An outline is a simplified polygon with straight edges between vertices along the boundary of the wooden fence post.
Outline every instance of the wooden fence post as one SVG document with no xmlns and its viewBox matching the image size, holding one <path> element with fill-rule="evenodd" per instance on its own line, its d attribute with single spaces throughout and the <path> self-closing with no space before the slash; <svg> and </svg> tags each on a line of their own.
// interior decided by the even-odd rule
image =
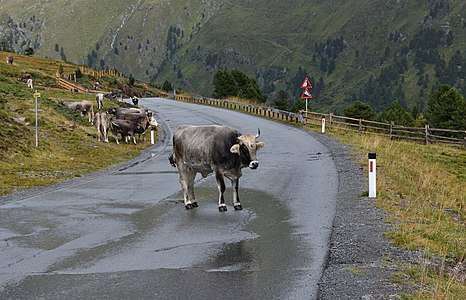
<svg viewBox="0 0 466 300">
<path fill-rule="evenodd" d="M 392 120 L 390 126 L 390 131 L 389 136 L 390 134 L 390 140 L 393 140 L 394 136 L 393 138 L 393 129 L 394 123 Z"/>
<path fill-rule="evenodd" d="M 429 125 L 427 124 L 425 124 L 425 144 L 428 145 L 429 143 Z"/>
<path fill-rule="evenodd" d="M 330 113 L 329 116 L 329 130 L 332 130 L 332 123 L 333 117 L 333 113 Z"/>
<path fill-rule="evenodd" d="M 362 125 L 362 120 L 360 117 L 359 121 L 358 134 L 359 135 L 361 135 L 363 130 Z"/>
</svg>

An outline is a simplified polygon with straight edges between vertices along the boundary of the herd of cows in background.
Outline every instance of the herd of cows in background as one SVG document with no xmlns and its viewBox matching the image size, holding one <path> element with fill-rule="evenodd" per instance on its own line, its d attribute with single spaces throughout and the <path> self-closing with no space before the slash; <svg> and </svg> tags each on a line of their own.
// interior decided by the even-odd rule
<svg viewBox="0 0 466 300">
<path fill-rule="evenodd" d="M 109 142 L 108 137 L 108 132 L 111 131 L 118 145 L 119 141 L 118 135 L 121 135 L 121 139 L 128 143 L 132 139 L 135 145 L 137 143 L 135 135 L 138 135 L 138 140 L 142 137 L 145 142 L 145 133 L 151 129 L 157 129 L 158 124 L 152 111 L 138 107 L 139 101 L 138 97 L 130 97 L 133 103 L 137 107 L 131 108 L 125 108 L 119 107 L 111 108 L 106 111 L 103 110 L 103 103 L 104 97 L 115 100 L 122 101 L 123 90 L 114 90 L 107 94 L 100 93 L 96 94 L 96 102 L 97 112 L 94 113 L 94 106 L 93 102 L 86 100 L 78 102 L 71 102 L 59 100 L 58 102 L 72 110 L 79 112 L 83 116 L 88 115 L 88 121 L 94 124 L 97 130 L 97 137 L 98 141 Z M 33 88 L 33 80 L 30 74 L 22 74 L 19 80 L 27 80 L 28 88 Z M 6 63 L 12 66 L 14 60 L 13 56 L 6 56 Z"/>
<path fill-rule="evenodd" d="M 71 102 L 59 100 L 58 103 L 67 107 L 72 110 L 79 112 L 83 116 L 88 116 L 88 121 L 94 124 L 97 130 L 97 137 L 98 141 L 109 142 L 108 137 L 108 133 L 110 130 L 117 144 L 119 144 L 119 140 L 118 136 L 121 135 L 121 139 L 128 143 L 132 139 L 135 145 L 137 143 L 136 138 L 137 134 L 139 141 L 142 137 L 145 142 L 145 133 L 151 129 L 157 129 L 158 124 L 152 111 L 138 107 L 129 108 L 117 107 L 111 108 L 105 111 L 103 109 L 103 100 L 105 96 L 111 99 L 117 99 L 122 100 L 121 95 L 118 90 L 108 94 L 100 93 L 96 94 L 96 102 L 97 112 L 94 112 L 94 103 L 90 101 L 86 100 L 78 102 Z M 131 97 L 133 104 L 138 106 L 139 100 L 137 97 Z"/>
</svg>

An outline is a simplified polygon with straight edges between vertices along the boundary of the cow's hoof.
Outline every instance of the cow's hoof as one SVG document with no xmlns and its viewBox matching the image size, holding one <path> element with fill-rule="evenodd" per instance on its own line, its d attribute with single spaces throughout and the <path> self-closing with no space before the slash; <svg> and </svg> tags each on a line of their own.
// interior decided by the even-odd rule
<svg viewBox="0 0 466 300">
<path fill-rule="evenodd" d="M 189 204 L 185 205 L 185 208 L 188 209 L 188 210 L 193 208 L 193 205 L 192 204 Z"/>
<path fill-rule="evenodd" d="M 235 205 L 234 208 L 236 210 L 242 210 L 242 206 L 240 205 Z"/>
<path fill-rule="evenodd" d="M 197 208 L 198 206 L 197 202 L 193 202 L 192 204 L 192 208 Z"/>
<path fill-rule="evenodd" d="M 219 206 L 219 210 L 220 212 L 224 212 L 227 211 L 227 207 L 225 206 Z"/>
</svg>

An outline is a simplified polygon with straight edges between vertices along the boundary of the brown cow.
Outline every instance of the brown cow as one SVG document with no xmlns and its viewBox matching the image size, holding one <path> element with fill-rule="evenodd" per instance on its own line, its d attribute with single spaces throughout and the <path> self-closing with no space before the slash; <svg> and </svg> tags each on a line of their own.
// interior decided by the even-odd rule
<svg viewBox="0 0 466 300">
<path fill-rule="evenodd" d="M 7 64 L 12 65 L 13 64 L 13 60 L 14 60 L 13 56 L 6 56 L 6 60 Z"/>
</svg>

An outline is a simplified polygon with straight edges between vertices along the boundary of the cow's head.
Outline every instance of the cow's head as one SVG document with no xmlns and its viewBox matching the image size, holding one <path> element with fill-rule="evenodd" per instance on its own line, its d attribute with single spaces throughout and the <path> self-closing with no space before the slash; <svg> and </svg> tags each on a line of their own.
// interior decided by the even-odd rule
<svg viewBox="0 0 466 300">
<path fill-rule="evenodd" d="M 231 152 L 239 155 L 240 159 L 242 165 L 247 166 L 252 169 L 258 168 L 259 164 L 256 158 L 256 151 L 264 147 L 266 143 L 255 141 L 260 135 L 260 131 L 258 128 L 258 132 L 256 135 L 250 134 L 243 134 L 237 138 L 238 143 L 233 145 L 230 149 Z"/>
<path fill-rule="evenodd" d="M 154 115 L 152 111 L 146 111 L 146 113 L 148 120 L 148 126 L 154 128 L 158 127 L 158 122 L 156 120 Z"/>
</svg>

